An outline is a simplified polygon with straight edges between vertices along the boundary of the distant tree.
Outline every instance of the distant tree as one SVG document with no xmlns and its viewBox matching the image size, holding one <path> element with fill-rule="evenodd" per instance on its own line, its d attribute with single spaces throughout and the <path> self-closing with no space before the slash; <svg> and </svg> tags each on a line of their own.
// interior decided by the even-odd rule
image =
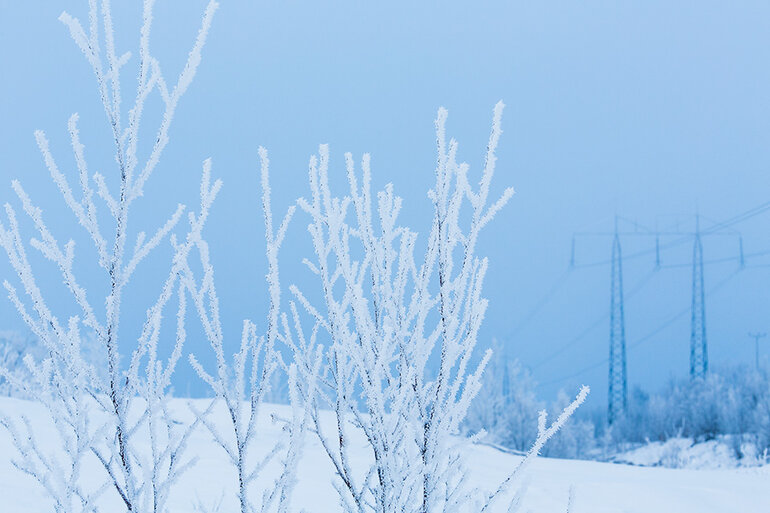
<svg viewBox="0 0 770 513">
<path fill-rule="evenodd" d="M 757 444 L 759 449 L 765 451 L 765 459 L 769 461 L 768 453 L 770 453 L 770 374 L 765 367 L 762 372 L 758 373 L 758 388 L 760 392 L 755 395 L 756 400 L 751 421 L 752 428 L 756 434 L 757 438 Z"/>
<path fill-rule="evenodd" d="M 519 365 L 518 361 L 506 359 L 501 346 L 495 344 L 493 355 L 483 374 L 483 385 L 471 405 L 464 426 L 466 432 L 471 433 L 486 431 L 485 440 L 510 449 L 525 451 L 530 447 L 537 435 L 537 424 L 538 412 L 545 406 L 536 397 L 535 384 L 529 373 Z"/>
<path fill-rule="evenodd" d="M 537 426 L 538 412 L 544 408 L 544 402 L 538 400 L 535 391 L 535 383 L 528 372 L 520 366 L 517 361 L 505 358 L 502 348 L 495 343 L 492 358 L 484 373 L 482 387 L 471 405 L 464 426 L 467 433 L 486 431 L 484 440 L 503 447 L 519 451 L 526 451 L 535 441 L 538 435 Z M 585 458 L 596 448 L 595 425 L 590 419 L 573 416 L 560 429 L 543 449 L 542 454 L 549 457 L 566 458 Z M 572 402 L 564 392 L 560 391 L 556 400 L 549 409 L 556 416 Z"/>
</svg>

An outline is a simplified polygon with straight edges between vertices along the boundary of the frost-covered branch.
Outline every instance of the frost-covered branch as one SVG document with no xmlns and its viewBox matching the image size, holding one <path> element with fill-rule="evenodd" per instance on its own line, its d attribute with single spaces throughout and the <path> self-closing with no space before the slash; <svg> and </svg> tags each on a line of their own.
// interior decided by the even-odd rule
<svg viewBox="0 0 770 513">
<path fill-rule="evenodd" d="M 46 404 L 66 448 L 64 469 L 77 469 L 83 457 L 95 458 L 104 470 L 104 480 L 129 512 L 162 512 L 171 486 L 191 463 L 182 456 L 189 436 L 197 423 L 179 431 L 166 401 L 171 379 L 185 340 L 186 291 L 179 279 L 189 252 L 196 244 L 219 184 L 209 185 L 210 163 L 205 163 L 200 213 L 190 216 L 190 231 L 180 243 L 172 234 L 185 209 L 182 205 L 148 238 L 139 231 L 132 255 L 126 255 L 131 207 L 160 161 L 178 103 L 195 75 L 217 3 L 210 0 L 185 65 L 171 92 L 149 45 L 154 0 L 144 0 L 139 42 L 137 86 L 132 105 L 124 106 L 121 88 L 121 71 L 130 61 L 131 53 L 117 53 L 110 0 L 90 0 L 86 26 L 65 11 L 60 18 L 93 70 L 114 146 L 116 189 L 111 191 L 103 174 L 89 176 L 85 147 L 80 138 L 77 113 L 69 118 L 68 129 L 80 190 L 76 191 L 52 154 L 44 131 L 34 133 L 43 159 L 66 204 L 94 244 L 106 296 L 102 302 L 93 302 L 76 275 L 74 239 L 61 245 L 44 220 L 42 213 L 18 182 L 13 182 L 14 190 L 38 235 L 29 243 L 56 266 L 81 315 L 62 325 L 39 287 L 22 238 L 14 209 L 6 203 L 6 222 L 0 222 L 0 242 L 20 282 L 24 295 L 6 280 L 5 289 L 24 320 L 46 348 L 48 355 L 44 362 L 27 362 L 43 389 Z M 133 347 L 118 333 L 126 285 L 143 260 L 166 239 L 171 239 L 175 252 L 169 273 L 154 303 L 147 310 L 147 318 Z M 63 511 L 91 511 L 95 508 L 92 496 L 80 491 L 78 473 L 59 472 L 57 459 L 44 456 L 35 443 L 19 442 L 20 466 L 33 474 Z M 162 103 L 161 121 L 146 160 L 140 161 L 140 123 L 147 100 L 156 92 Z M 178 297 L 176 338 L 167 359 L 161 358 L 161 320 L 175 293 Z M 80 347 L 80 324 L 87 329 L 100 348 L 101 362 L 93 366 L 84 364 Z M 104 200 L 108 216 L 99 215 L 94 196 Z M 128 367 L 120 366 L 121 351 L 130 354 Z M 101 419 L 97 430 L 88 428 L 95 414 Z M 73 496 L 81 499 L 80 509 L 74 509 Z M 149 455 L 139 447 L 149 441 Z M 66 477 L 66 484 L 52 485 Z"/>
<path fill-rule="evenodd" d="M 561 428 L 588 396 L 590 390 L 588 386 L 583 386 L 574 400 L 567 406 L 550 426 L 547 425 L 547 413 L 544 409 L 540 412 L 538 420 L 538 433 L 535 441 L 525 456 L 519 463 L 513 471 L 486 500 L 482 512 L 486 511 L 502 497 L 521 476 L 523 472 L 538 454 L 548 440 Z"/>
<path fill-rule="evenodd" d="M 266 278 L 270 301 L 264 335 L 258 335 L 256 325 L 248 320 L 244 320 L 239 350 L 231 360 L 225 356 L 225 343 L 220 316 L 219 302 L 214 281 L 214 269 L 211 263 L 208 244 L 200 237 L 195 241 L 204 275 L 198 284 L 186 260 L 182 262 L 182 279 L 191 297 L 214 355 L 216 366 L 215 373 L 208 372 L 194 355 L 190 355 L 190 363 L 204 382 L 208 384 L 218 401 L 224 404 L 230 421 L 228 432 L 224 433 L 210 421 L 205 413 L 196 412 L 197 418 L 208 430 L 227 456 L 237 475 L 237 495 L 241 513 L 276 511 L 282 513 L 288 510 L 306 423 L 309 415 L 298 390 L 296 366 L 283 364 L 277 345 L 281 341 L 291 344 L 292 336 L 288 325 L 281 313 L 281 292 L 279 274 L 278 253 L 289 223 L 294 213 L 294 206 L 290 207 L 276 230 L 273 221 L 269 180 L 269 163 L 266 150 L 260 148 L 262 196 L 268 267 Z M 257 424 L 261 414 L 261 408 L 279 365 L 287 372 L 292 408 L 292 418 L 285 420 L 286 440 L 271 447 L 259 460 L 254 455 L 259 434 Z M 282 455 L 282 470 L 273 485 L 263 487 L 260 502 L 256 502 L 250 490 L 270 462 Z"/>
<path fill-rule="evenodd" d="M 487 304 L 480 294 L 487 263 L 474 255 L 480 230 L 513 194 L 510 188 L 491 206 L 487 204 L 495 161 L 494 152 L 499 138 L 502 104 L 497 105 L 481 182 L 476 192 L 467 182 L 467 165 L 456 163 L 457 143 L 445 141 L 446 110 L 440 110 L 437 125 L 439 154 L 435 188 L 430 192 L 435 214 L 425 253 L 418 262 L 415 253 L 417 234 L 397 221 L 402 202 L 390 184 L 373 198 L 369 155 L 362 157 L 360 178 L 350 154 L 345 159 L 350 192 L 345 197 L 334 197 L 329 186 L 328 147 L 321 145 L 318 156 L 311 158 L 309 176 L 311 196 L 297 203 L 312 219 L 308 228 L 314 247 L 315 261 L 305 263 L 320 281 L 324 308 L 313 305 L 296 286 L 291 292 L 317 326 L 323 328 L 330 341 L 313 412 L 314 430 L 338 474 L 341 499 L 350 511 L 449 511 L 463 506 L 468 496 L 461 476 L 453 438 L 477 390 L 488 355 L 473 369 L 468 368 Z M 372 466 L 366 470 L 352 468 L 349 442 L 353 426 L 362 430 L 372 453 Z M 336 419 L 336 431 L 325 433 L 318 412 L 323 407 L 331 408 Z M 467 200 L 473 212 L 467 226 L 462 228 L 461 205 Z M 294 349 L 298 362 L 317 348 Z M 439 359 L 438 370 L 433 374 L 430 363 L 432 354 Z M 458 268 L 454 256 L 462 254 Z"/>
</svg>

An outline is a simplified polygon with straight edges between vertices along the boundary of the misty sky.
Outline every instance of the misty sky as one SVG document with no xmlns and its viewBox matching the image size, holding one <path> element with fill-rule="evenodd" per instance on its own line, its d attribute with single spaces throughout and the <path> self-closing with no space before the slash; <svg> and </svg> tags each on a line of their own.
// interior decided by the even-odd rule
<svg viewBox="0 0 770 513">
<path fill-rule="evenodd" d="M 266 298 L 257 166 L 258 144 L 270 150 L 276 209 L 307 193 L 307 160 L 321 142 L 331 144 L 334 181 L 342 186 L 344 152 L 371 152 L 375 186 L 391 182 L 405 201 L 404 219 L 424 234 L 431 208 L 425 193 L 431 184 L 435 159 L 433 121 L 439 105 L 449 108 L 449 133 L 460 141 L 460 157 L 479 172 L 496 100 L 506 102 L 495 189 L 512 184 L 518 193 L 481 238 L 481 252 L 491 257 L 486 293 L 490 301 L 482 344 L 498 337 L 510 355 L 531 368 L 543 398 L 552 398 L 560 387 L 572 393 L 581 382 L 592 385 L 595 406 L 606 397 L 609 294 L 609 265 L 586 265 L 608 259 L 611 240 L 606 237 L 577 237 L 575 270 L 568 270 L 573 232 L 611 230 L 617 213 L 621 230 L 693 230 L 696 209 L 705 228 L 770 201 L 770 5 L 766 2 L 406 2 L 266 2 L 222 0 L 197 77 L 178 109 L 168 148 L 132 218 L 133 230 L 153 231 L 180 201 L 196 208 L 201 162 L 209 156 L 224 185 L 206 232 L 212 247 L 227 336 L 238 338 L 243 317 L 263 320 Z M 115 174 L 104 116 L 90 69 L 57 18 L 62 9 L 83 18 L 87 1 L 27 2 L 0 0 L 0 201 L 16 203 L 9 182 L 19 177 L 62 241 L 76 232 L 79 268 L 86 277 L 93 252 L 51 182 L 34 143 L 33 129 L 45 129 L 61 168 L 75 177 L 66 129 L 67 117 L 77 111 L 91 170 Z M 660 252 L 664 269 L 654 272 L 654 236 L 624 236 L 623 254 L 646 253 L 624 263 L 629 382 L 653 389 L 688 372 L 691 239 Z M 753 362 L 754 349 L 747 332 L 770 330 L 770 253 L 746 258 L 746 268 L 738 272 L 739 235 L 733 233 L 704 238 L 706 273 L 708 335 L 711 364 Z M 158 0 L 152 45 L 169 77 L 179 71 L 196 32 L 205 1 Z M 158 253 L 128 289 L 122 336 L 133 337 L 170 252 Z M 283 252 L 283 282 L 312 286 L 298 261 L 311 253 L 302 216 L 295 220 Z M 735 224 L 747 255 L 770 250 L 770 211 Z M 140 12 L 139 2 L 115 2 L 118 50 L 135 50 Z M 55 271 L 36 258 L 62 317 L 73 314 Z M 204 389 L 183 361 L 178 374 L 177 391 L 197 393 Z M 11 303 L 0 300 L 0 329 L 23 329 Z M 124 70 L 124 97 L 134 91 L 131 63 Z M 195 339 L 187 347 L 205 359 L 206 345 Z M 13 278 L 3 254 L 0 275 Z"/>
</svg>

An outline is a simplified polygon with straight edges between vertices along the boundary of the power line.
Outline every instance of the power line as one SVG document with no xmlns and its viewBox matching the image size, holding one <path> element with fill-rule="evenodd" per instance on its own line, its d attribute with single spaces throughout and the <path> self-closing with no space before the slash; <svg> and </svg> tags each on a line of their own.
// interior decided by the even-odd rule
<svg viewBox="0 0 770 513">
<path fill-rule="evenodd" d="M 568 268 L 561 274 L 557 278 L 549 289 L 517 324 L 510 332 L 503 337 L 505 339 L 513 337 L 522 331 L 548 302 L 567 282 L 566 278 L 570 275 L 570 269 Z"/>
<path fill-rule="evenodd" d="M 750 253 L 737 256 L 724 257 L 710 260 L 704 260 L 703 265 L 708 265 L 724 263 L 736 261 L 740 262 L 746 259 L 753 258 L 770 254 L 770 250 L 764 250 L 758 252 Z M 687 267 L 691 266 L 693 262 L 689 262 L 685 263 L 681 263 L 661 265 L 660 268 L 663 269 Z M 752 265 L 749 268 L 759 267 L 763 265 Z"/>
<path fill-rule="evenodd" d="M 717 236 L 739 236 L 739 255 L 708 260 L 702 260 L 702 254 L 698 265 L 704 266 L 736 261 L 740 263 L 740 269 L 770 267 L 770 264 L 757 264 L 746 266 L 744 260 L 770 254 L 770 249 L 744 255 L 742 238 L 739 232 L 731 227 L 770 210 L 770 200 L 720 222 L 713 222 L 708 228 L 694 232 L 684 232 L 677 230 L 660 231 L 651 229 L 632 220 L 616 216 L 616 224 L 619 220 L 634 227 L 634 232 L 588 232 L 578 232 L 573 235 L 570 269 L 596 267 L 613 263 L 613 259 L 575 265 L 575 236 L 599 236 L 616 235 L 620 233 L 625 236 L 655 236 L 656 240 L 655 248 L 639 251 L 626 256 L 626 260 L 656 253 L 656 268 L 641 280 L 627 297 L 631 297 L 642 288 L 658 269 L 678 268 L 693 265 L 692 263 L 683 263 L 660 265 L 660 249 L 670 249 L 692 240 L 704 235 Z M 565 277 L 569 274 L 568 270 L 559 276 L 551 287 L 511 332 L 508 336 L 518 334 L 566 283 Z M 546 364 L 564 352 L 564 350 L 576 344 L 600 325 L 610 316 L 609 312 L 605 312 L 576 336 L 571 339 L 541 360 L 530 368 L 534 370 Z M 633 348 L 656 335 L 678 320 L 689 311 L 693 311 L 692 305 L 676 314 L 651 332 L 630 344 L 628 348 Z M 605 358 L 569 375 L 543 384 L 557 383 L 584 373 L 606 363 L 610 358 Z M 737 270 L 708 291 L 706 295 L 712 294 L 737 274 Z M 660 236 L 669 237 L 676 235 L 682 236 L 660 245 Z"/>
<path fill-rule="evenodd" d="M 650 332 L 631 343 L 627 345 L 627 350 L 633 349 L 650 339 L 673 324 L 690 311 L 690 307 L 686 307 L 670 317 L 660 325 Z M 603 365 L 609 361 L 609 358 L 604 358 L 568 375 L 555 379 L 540 383 L 541 386 L 559 383 L 578 376 Z M 734 277 L 741 271 L 736 270 L 718 283 L 706 292 L 706 296 L 710 296 L 716 293 Z"/>
<path fill-rule="evenodd" d="M 755 361 L 756 369 L 759 370 L 759 340 L 767 336 L 767 333 L 761 332 L 749 332 L 749 337 L 753 338 L 755 343 Z"/>
<path fill-rule="evenodd" d="M 708 233 L 716 230 L 720 230 L 741 222 L 770 210 L 770 201 L 767 201 L 727 220 L 712 226 L 702 233 Z"/>
<path fill-rule="evenodd" d="M 597 318 L 588 326 L 584 330 L 534 365 L 529 368 L 533 370 L 538 368 L 547 363 L 560 354 L 565 350 L 581 340 L 600 325 L 604 323 L 609 316 L 609 312 L 605 311 L 602 315 Z M 626 300 L 633 298 L 647 283 L 657 272 L 652 270 L 634 286 L 626 296 Z"/>
<path fill-rule="evenodd" d="M 770 211 L 770 200 L 732 217 L 724 221 L 716 223 L 700 232 L 701 236 L 708 235 L 719 235 L 719 232 L 737 224 L 764 213 Z M 681 234 L 683 236 L 652 249 L 643 250 L 629 254 L 624 257 L 626 261 L 655 253 L 660 250 L 672 248 L 692 240 L 695 234 L 674 231 L 672 232 L 662 232 L 657 235 L 667 234 L 672 235 Z M 588 268 L 606 265 L 611 263 L 611 258 L 585 264 L 575 264 L 574 268 Z M 591 236 L 608 235 L 608 232 L 584 232 L 574 234 L 577 236 Z M 640 232 L 627 232 L 623 235 L 650 236 L 655 235 L 655 232 L 638 233 Z M 722 235 L 741 236 L 734 229 L 727 233 Z"/>
</svg>

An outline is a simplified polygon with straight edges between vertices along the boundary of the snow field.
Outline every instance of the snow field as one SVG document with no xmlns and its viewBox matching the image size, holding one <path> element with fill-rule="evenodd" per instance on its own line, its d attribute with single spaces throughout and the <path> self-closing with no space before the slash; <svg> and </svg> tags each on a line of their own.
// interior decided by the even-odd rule
<svg viewBox="0 0 770 513">
<path fill-rule="evenodd" d="M 573 513 L 766 513 L 770 511 L 770 467 L 704 470 L 656 468 L 587 461 L 538 458 L 528 469 L 526 479 L 529 487 L 520 512 L 561 513 L 566 511 L 570 486 L 574 487 Z M 200 510 L 199 506 L 223 513 L 237 510 L 235 472 L 205 428 L 200 427 L 192 436 L 187 456 L 198 458 L 195 466 L 181 478 L 171 494 L 169 505 L 170 513 L 192 513 Z M 293 501 L 294 510 L 312 513 L 335 513 L 341 510 L 332 482 L 334 476 L 332 467 L 313 434 L 308 434 L 298 472 L 298 482 Z M 50 502 L 35 481 L 14 468 L 11 461 L 15 454 L 7 430 L 0 432 L 0 513 L 44 513 L 52 510 Z M 521 457 L 504 453 L 488 446 L 476 445 L 464 449 L 465 461 L 472 483 L 484 489 L 491 489 L 511 471 Z M 35 427 L 36 437 L 46 451 L 57 452 L 58 437 L 43 406 L 29 401 L 1 398 L 0 413 L 17 422 L 25 415 Z M 288 418 L 290 408 L 280 405 L 264 405 L 259 422 L 258 447 L 253 456 L 255 461 L 267 452 L 281 436 L 281 424 L 272 420 L 271 414 Z M 351 463 L 355 469 L 369 459 L 364 441 L 359 432 L 351 441 L 355 458 Z M 193 421 L 185 400 L 174 399 L 171 405 L 177 420 L 184 424 Z M 89 461 L 83 471 L 84 480 L 97 487 L 101 474 L 95 461 Z M 120 511 L 120 503 L 109 493 L 102 498 L 103 511 Z M 278 475 L 279 465 L 275 462 L 268 466 L 260 482 L 267 485 Z M 212 414 L 212 420 L 226 432 L 227 421 L 224 408 L 218 407 Z M 505 501 L 500 501 L 495 512 L 505 512 Z M 202 410 L 206 400 L 194 400 L 195 405 Z M 332 429 L 332 418 L 330 414 L 324 418 Z"/>
</svg>

